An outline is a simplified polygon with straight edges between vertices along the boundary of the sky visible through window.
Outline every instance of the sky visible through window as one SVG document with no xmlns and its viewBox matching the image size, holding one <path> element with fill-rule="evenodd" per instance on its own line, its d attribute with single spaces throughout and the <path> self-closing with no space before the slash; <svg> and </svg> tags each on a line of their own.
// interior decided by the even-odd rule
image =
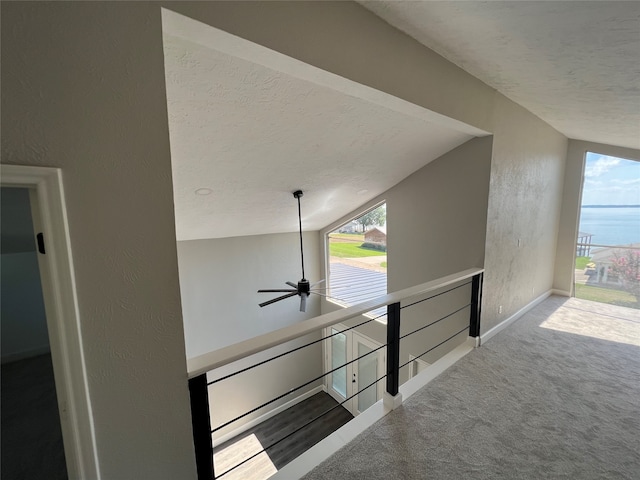
<svg viewBox="0 0 640 480">
<path fill-rule="evenodd" d="M 586 158 L 582 205 L 640 205 L 640 162 L 588 152 Z"/>
</svg>

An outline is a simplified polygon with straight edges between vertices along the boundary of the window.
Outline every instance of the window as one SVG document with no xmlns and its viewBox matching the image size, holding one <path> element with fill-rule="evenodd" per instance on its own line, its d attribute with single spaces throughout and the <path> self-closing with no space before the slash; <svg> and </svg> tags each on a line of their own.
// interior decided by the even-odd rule
<svg viewBox="0 0 640 480">
<path fill-rule="evenodd" d="M 577 255 L 575 267 L 575 296 L 579 298 L 633 308 L 640 308 L 640 187 L 640 162 L 588 152 L 586 155 L 579 229 L 577 241 Z"/>
<path fill-rule="evenodd" d="M 333 302 L 344 306 L 350 306 L 383 295 L 387 294 L 387 242 L 386 219 L 386 204 L 382 203 L 362 215 L 330 232 L 327 239 L 329 255 L 328 270 L 328 299 Z M 377 316 L 384 314 L 386 309 L 382 308 L 370 314 Z"/>
</svg>

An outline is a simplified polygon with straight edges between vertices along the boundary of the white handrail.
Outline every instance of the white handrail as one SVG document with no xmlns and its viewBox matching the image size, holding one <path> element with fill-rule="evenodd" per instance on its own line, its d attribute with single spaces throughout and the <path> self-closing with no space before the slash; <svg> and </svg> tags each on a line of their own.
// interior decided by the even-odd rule
<svg viewBox="0 0 640 480">
<path fill-rule="evenodd" d="M 382 296 L 339 310 L 315 317 L 309 320 L 279 329 L 187 360 L 188 377 L 192 378 L 240 359 L 305 335 L 358 316 L 380 307 L 399 302 L 404 299 L 428 293 L 438 289 L 469 278 L 484 272 L 484 268 L 472 268 Z"/>
</svg>

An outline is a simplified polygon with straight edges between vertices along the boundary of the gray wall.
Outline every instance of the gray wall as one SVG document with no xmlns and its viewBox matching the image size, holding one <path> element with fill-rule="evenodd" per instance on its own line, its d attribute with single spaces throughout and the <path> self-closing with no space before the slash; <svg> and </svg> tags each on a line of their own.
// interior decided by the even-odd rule
<svg viewBox="0 0 640 480">
<path fill-rule="evenodd" d="M 491 162 L 492 137 L 485 137 L 471 140 L 427 165 L 382 195 L 387 199 L 388 263 L 388 291 L 392 292 L 431 280 L 472 267 L 482 267 L 484 262 L 485 238 Z"/>
<path fill-rule="evenodd" d="M 179 292 L 159 3 L 29 3 L 2 3 L 2 162 L 63 168 L 80 317 L 102 478 L 195 478 L 185 368 L 185 351 Z M 178 2 L 166 4 L 176 11 L 337 74 L 394 95 L 494 134 L 485 259 L 484 330 L 503 319 L 495 312 L 496 303 L 505 302 L 504 316 L 515 312 L 533 298 L 532 288 L 542 291 L 551 287 L 566 145 L 565 137 L 476 79 L 352 2 Z M 517 236 L 541 243 L 526 250 L 512 248 Z"/>
<path fill-rule="evenodd" d="M 640 161 L 640 151 L 638 150 L 576 140 L 570 140 L 568 146 L 567 160 L 564 181 L 564 186 L 561 217 L 557 245 L 557 252 L 555 268 L 554 288 L 568 295 L 574 295 L 574 281 L 576 246 L 579 223 L 581 200 L 584 174 L 585 156 L 588 151 L 633 160 Z"/>
<path fill-rule="evenodd" d="M 555 252 L 562 199 L 567 139 L 531 113 L 501 95 L 496 95 L 494 113 L 494 138 L 487 223 L 484 288 L 482 306 L 482 329 L 483 333 L 505 320 L 536 298 L 552 288 L 555 265 Z M 497 313 L 501 304 L 503 308 L 502 313 Z"/>
<path fill-rule="evenodd" d="M 492 137 L 484 137 L 471 140 L 433 161 L 377 198 L 374 203 L 385 199 L 387 204 L 388 292 L 396 291 L 472 267 L 482 267 L 484 260 L 486 224 L 492 149 Z M 452 312 L 470 300 L 470 287 L 464 288 L 402 311 L 402 335 Z M 409 354 L 416 357 L 469 324 L 468 310 L 402 341 L 401 363 L 407 362 Z M 386 343 L 386 328 L 377 321 L 357 329 L 380 343 Z M 467 338 L 466 332 L 422 358 L 430 363 L 457 346 Z M 321 240 L 340 223 L 359 213 L 355 211 L 321 232 Z M 333 311 L 340 307 L 323 300 L 323 312 Z M 401 382 L 406 380 L 408 368 L 401 371 Z M 346 324 L 354 325 L 355 321 Z"/>
<path fill-rule="evenodd" d="M 169 140 L 164 77 L 160 7 L 154 4 L 74 3 L 1 3 L 2 107 L 1 115 L 2 163 L 62 167 L 82 336 L 101 475 L 103 479 L 181 479 L 196 478 L 178 277 Z"/>
</svg>

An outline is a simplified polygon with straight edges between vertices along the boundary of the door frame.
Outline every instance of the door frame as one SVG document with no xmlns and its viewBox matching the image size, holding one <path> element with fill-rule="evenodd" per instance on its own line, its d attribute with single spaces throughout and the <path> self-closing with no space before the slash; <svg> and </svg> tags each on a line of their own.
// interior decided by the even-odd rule
<svg viewBox="0 0 640 480">
<path fill-rule="evenodd" d="M 65 453 L 67 472 L 70 479 L 100 478 L 97 448 L 82 341 L 81 328 L 71 247 L 61 169 L 57 168 L 10 165 L 1 164 L 0 169 L 2 187 L 20 187 L 29 188 L 35 233 L 43 232 L 46 255 L 38 255 L 46 316 Z"/>
<path fill-rule="evenodd" d="M 349 329 L 344 324 L 337 324 L 327 327 L 324 331 L 324 337 L 330 337 L 332 329 L 342 332 L 346 337 L 346 358 L 347 362 L 351 362 L 356 356 L 355 354 L 357 341 L 362 343 L 373 349 L 380 347 L 382 344 L 359 332 Z M 358 360 L 346 366 L 346 398 L 350 397 L 354 392 L 353 388 L 354 384 L 359 388 L 358 379 L 354 375 L 358 368 Z M 323 372 L 326 373 L 332 369 L 331 360 L 331 339 L 327 339 L 323 344 L 324 353 Z M 325 391 L 341 404 L 344 400 L 339 393 L 333 390 L 332 385 L 332 374 L 327 374 L 324 378 L 324 385 Z M 357 409 L 358 396 L 354 397 L 342 405 L 355 416 L 361 413 Z M 385 372 L 386 366 L 386 349 L 381 349 L 375 354 L 378 358 L 380 368 L 380 372 Z M 384 382 L 380 381 L 376 384 L 377 400 L 381 399 L 384 392 Z"/>
</svg>

